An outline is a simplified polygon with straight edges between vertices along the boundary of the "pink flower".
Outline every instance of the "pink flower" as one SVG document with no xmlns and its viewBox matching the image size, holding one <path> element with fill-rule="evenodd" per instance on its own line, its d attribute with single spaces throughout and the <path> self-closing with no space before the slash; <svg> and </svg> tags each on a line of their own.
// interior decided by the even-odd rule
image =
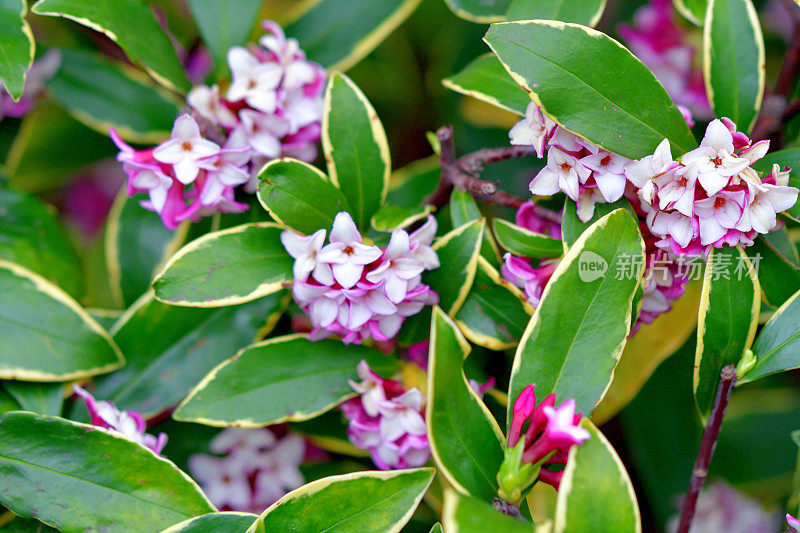
<svg viewBox="0 0 800 533">
<path fill-rule="evenodd" d="M 372 337 L 381 341 L 388 341 L 397 334 L 405 317 L 418 313 L 426 305 L 438 303 L 438 296 L 421 282 L 421 273 L 433 265 L 438 266 L 438 256 L 429 246 L 436 229 L 435 222 L 431 221 L 409 236 L 402 228 L 394 231 L 386 248 L 363 244 L 361 236 L 349 214 L 342 211 L 335 217 L 329 244 L 324 245 L 325 231 L 321 229 L 310 236 L 302 236 L 288 230 L 283 233 L 281 239 L 288 252 L 295 258 L 293 292 L 294 299 L 308 315 L 313 327 L 308 339 L 317 340 L 335 334 L 340 335 L 345 343 L 359 343 L 364 339 Z"/>
<path fill-rule="evenodd" d="M 125 438 L 152 450 L 156 455 L 160 453 L 167 441 L 167 436 L 162 432 L 158 437 L 145 433 L 146 425 L 140 414 L 134 411 L 119 411 L 112 402 L 104 401 L 98 401 L 87 391 L 77 385 L 73 385 L 74 392 L 83 400 L 90 415 L 92 424 L 99 427 L 113 430 Z"/>
<path fill-rule="evenodd" d="M 515 214 L 515 223 L 519 226 L 534 232 L 550 236 L 557 239 L 561 240 L 561 230 L 560 221 L 561 215 L 554 212 L 548 212 L 556 221 L 544 218 L 537 213 L 537 209 L 542 210 L 543 208 L 537 206 L 530 200 L 522 204 Z"/>
<path fill-rule="evenodd" d="M 716 480 L 703 489 L 699 497 L 691 527 L 691 533 L 773 533 L 781 530 L 781 514 L 764 509 L 760 502 L 735 489 L 722 480 Z M 679 516 L 675 515 L 669 520 L 665 529 L 668 533 L 673 533 L 678 530 Z"/>
<path fill-rule="evenodd" d="M 786 521 L 788 526 L 796 531 L 800 531 L 800 520 L 787 513 L 785 516 Z"/>
<path fill-rule="evenodd" d="M 530 183 L 530 192 L 534 195 L 549 196 L 563 190 L 571 199 L 577 201 L 579 196 L 579 184 L 584 183 L 592 172 L 575 157 L 557 147 L 553 146 L 548 150 L 547 159 L 547 164 Z"/>
<path fill-rule="evenodd" d="M 382 379 L 369 369 L 365 360 L 358 365 L 358 372 L 363 381 L 359 383 L 351 382 L 351 386 L 360 396 L 344 402 L 340 407 L 345 416 L 349 420 L 348 435 L 353 444 L 369 451 L 376 466 L 384 470 L 423 466 L 430 457 L 430 453 L 424 416 L 424 399 L 417 388 L 406 390 L 401 382 Z"/>
<path fill-rule="evenodd" d="M 261 62 L 252 54 L 242 47 L 237 46 L 230 49 L 227 56 L 232 75 L 232 81 L 225 96 L 230 102 L 244 101 L 253 108 L 268 114 L 274 113 L 277 106 L 277 96 L 276 91 L 283 75 L 281 66 L 273 62 Z"/>
<path fill-rule="evenodd" d="M 173 166 L 176 178 L 184 185 L 191 183 L 196 179 L 201 167 L 201 160 L 219 153 L 221 148 L 216 144 L 201 137 L 198 123 L 189 115 L 183 114 L 175 121 L 170 139 L 156 147 L 153 152 L 153 156 L 157 161 Z"/>
<path fill-rule="evenodd" d="M 226 428 L 210 441 L 210 451 L 223 457 L 197 453 L 189 457 L 189 470 L 198 481 L 211 501 L 222 510 L 259 513 L 288 492 L 302 485 L 304 480 L 299 468 L 306 454 L 306 445 L 302 437 L 293 433 L 288 433 L 279 438 L 272 430 L 265 428 L 256 429 Z"/>
<path fill-rule="evenodd" d="M 513 145 L 533 146 L 538 157 L 543 158 L 546 143 L 557 124 L 548 117 L 544 116 L 538 106 L 531 101 L 526 108 L 526 114 L 525 118 L 512 127 L 509 133 L 510 143 Z"/>
<path fill-rule="evenodd" d="M 223 102 L 218 85 L 214 85 L 211 87 L 200 85 L 193 88 L 187 95 L 187 104 L 200 114 L 204 118 L 215 124 L 218 124 L 227 128 L 234 128 L 238 122 L 236 117 L 230 109 Z"/>
</svg>

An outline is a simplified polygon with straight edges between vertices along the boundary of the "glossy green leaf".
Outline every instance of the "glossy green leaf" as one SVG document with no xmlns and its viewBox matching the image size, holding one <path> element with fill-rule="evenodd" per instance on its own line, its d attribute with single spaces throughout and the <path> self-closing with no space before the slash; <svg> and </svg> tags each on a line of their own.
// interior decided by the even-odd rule
<svg viewBox="0 0 800 533">
<path fill-rule="evenodd" d="M 506 18 L 510 21 L 539 19 L 548 20 L 553 20 L 571 23 L 575 23 L 593 27 L 599 22 L 605 8 L 606 0 L 512 0 Z"/>
<path fill-rule="evenodd" d="M 179 108 L 175 103 L 168 100 L 154 87 L 134 78 L 120 66 L 98 55 L 75 50 L 61 50 L 61 66 L 58 72 L 48 84 L 48 88 L 55 99 L 77 119 L 104 135 L 112 127 L 126 140 L 141 143 L 157 143 L 168 137 Z"/>
<path fill-rule="evenodd" d="M 785 167 L 790 167 L 791 171 L 789 177 L 789 185 L 800 188 L 800 148 L 790 148 L 769 153 L 763 158 L 752 165 L 755 170 L 762 172 L 771 172 L 773 164 L 778 164 L 782 170 Z M 785 212 L 796 219 L 800 219 L 800 200 L 794 206 Z"/>
<path fill-rule="evenodd" d="M 299 18 L 287 26 L 285 30 L 287 36 L 297 38 L 301 47 L 310 59 L 332 70 L 336 69 L 345 71 L 354 65 L 374 49 L 415 10 L 421 0 L 317 0 L 310 9 Z"/>
<path fill-rule="evenodd" d="M 442 514 L 442 519 L 444 527 L 447 532 L 470 533 L 485 533 L 490 532 L 501 533 L 530 533 L 534 530 L 531 525 L 510 516 L 505 515 L 493 508 L 491 504 L 484 500 L 459 494 L 452 490 L 446 490 L 444 494 L 444 504 Z"/>
<path fill-rule="evenodd" d="M 28 192 L 48 191 L 60 186 L 74 177 L 75 173 L 90 164 L 97 162 L 119 152 L 109 137 L 95 132 L 73 118 L 59 106 L 51 101 L 41 101 L 36 108 L 26 115 L 9 151 L 2 170 L 8 178 L 10 184 L 16 189 Z"/>
<path fill-rule="evenodd" d="M 460 492 L 490 501 L 497 493 L 497 473 L 503 460 L 504 439 L 501 431 L 490 412 L 469 385 L 463 370 L 464 361 L 470 350 L 469 345 L 452 319 L 437 306 L 434 310 L 431 323 L 428 382 L 428 402 L 426 406 L 426 418 L 430 446 L 437 467 L 451 485 Z"/>
<path fill-rule="evenodd" d="M 34 517 L 63 531 L 84 531 L 88 529 L 139 533 L 159 531 L 177 522 L 215 510 L 196 484 L 173 464 L 140 445 L 109 431 L 55 417 L 42 416 L 24 412 L 11 412 L 0 416 L 3 437 L 0 441 L 0 474 L 7 490 L 0 491 L 0 502 L 16 514 L 25 517 Z"/>
<path fill-rule="evenodd" d="M 391 374 L 397 370 L 396 361 L 374 349 L 363 346 L 348 346 L 337 340 L 308 341 L 303 335 L 291 335 L 270 339 L 250 346 L 216 367 L 203 379 L 178 408 L 174 415 L 177 420 L 193 421 L 216 426 L 258 427 L 285 421 L 297 421 L 310 419 L 334 407 L 355 394 L 347 380 L 358 381 L 357 366 L 361 360 L 366 360 L 372 369 L 380 374 Z"/>
<path fill-rule="evenodd" d="M 745 383 L 775 373 L 800 367 L 800 322 L 800 291 L 798 291 L 777 310 L 758 335 L 752 349 L 757 359 L 754 367 L 740 379 L 739 383 Z"/>
<path fill-rule="evenodd" d="M 604 34 L 583 26 L 549 21 L 528 21 L 493 24 L 484 38 L 516 81 L 525 88 L 545 113 L 567 129 L 606 149 L 630 158 L 639 158 L 651 154 L 664 138 L 670 139 L 675 154 L 681 154 L 697 146 L 681 113 L 649 69 L 616 41 Z M 608 72 L 624 72 L 625 76 L 610 76 Z"/>
<path fill-rule="evenodd" d="M 474 22 L 483 23 L 495 22 L 505 20 L 505 14 L 512 0 L 444 0 L 454 13 L 461 18 Z"/>
<path fill-rule="evenodd" d="M 415 209 L 424 204 L 426 199 L 435 191 L 439 182 L 441 172 L 437 155 L 415 161 L 393 172 L 390 177 L 390 186 L 387 196 L 387 204 L 404 206 Z"/>
<path fill-rule="evenodd" d="M 239 512 L 218 512 L 204 515 L 181 522 L 166 529 L 160 533 L 241 533 L 245 531 L 254 523 L 258 516 L 254 514 Z"/>
<path fill-rule="evenodd" d="M 449 206 L 450 210 L 450 215 L 453 227 L 458 227 L 478 219 L 482 217 L 482 215 L 476 201 L 468 191 L 458 189 L 454 189 L 451 194 Z"/>
<path fill-rule="evenodd" d="M 25 0 L 0 0 L 0 48 L 3 52 L 0 56 L 0 87 L 4 86 L 6 90 L 13 98 L 18 100 L 21 96 L 25 85 L 26 72 L 31 66 L 34 56 L 35 46 L 32 33 L 25 17 L 27 6 Z"/>
<path fill-rule="evenodd" d="M 188 226 L 184 225 L 173 231 L 166 228 L 158 214 L 143 208 L 139 205 L 139 197 L 129 198 L 123 189 L 118 195 L 108 217 L 104 238 L 106 267 L 109 274 L 111 288 L 115 298 L 121 307 L 128 307 L 148 290 L 155 276 L 167 260 L 185 240 Z"/>
<path fill-rule="evenodd" d="M 478 57 L 458 73 L 441 81 L 445 87 L 523 116 L 531 100 L 527 92 L 518 85 L 509 74 L 494 54 L 489 53 Z"/>
<path fill-rule="evenodd" d="M 423 275 L 423 281 L 439 294 L 439 305 L 448 313 L 452 314 L 456 313 L 463 303 L 472 285 L 477 267 L 477 262 L 485 228 L 485 219 L 480 219 L 459 227 L 441 237 L 433 245 L 433 249 L 437 252 L 441 266 L 435 270 L 426 271 Z"/>
<path fill-rule="evenodd" d="M 430 533 L 443 533 L 442 527 L 440 523 L 437 522 L 432 528 L 431 527 Z"/>
<path fill-rule="evenodd" d="M 577 207 L 575 202 L 569 198 L 566 198 L 562 218 L 561 228 L 563 241 L 566 247 L 572 246 L 582 233 L 598 220 L 604 216 L 617 209 L 623 208 L 629 211 L 634 218 L 638 218 L 629 201 L 624 197 L 613 203 L 600 203 L 596 204 L 593 216 L 586 222 L 581 221 L 577 215 Z"/>
<path fill-rule="evenodd" d="M 549 258 L 558 257 L 563 254 L 563 246 L 562 241 L 543 234 L 537 233 L 516 225 L 503 219 L 495 218 L 494 222 L 494 233 L 499 245 L 504 249 L 514 255 L 533 258 Z"/>
<path fill-rule="evenodd" d="M 673 4 L 677 11 L 681 13 L 685 18 L 697 26 L 701 26 L 703 25 L 707 9 L 708 0 L 673 0 Z"/>
<path fill-rule="evenodd" d="M 644 267 L 644 244 L 639 234 L 637 222 L 623 209 L 619 209 L 602 218 L 581 235 L 562 260 L 548 283 L 516 351 L 509 389 L 509 398 L 515 399 L 526 385 L 535 383 L 537 396 L 555 393 L 559 402 L 573 397 L 576 402 L 576 410 L 588 416 L 607 391 L 613 378 L 614 369 L 624 348 L 631 325 L 631 304 Z M 509 421 L 513 404 L 510 400 L 508 410 Z"/>
<path fill-rule="evenodd" d="M 714 400 L 723 367 L 730 364 L 736 365 L 751 346 L 755 335 L 760 304 L 760 287 L 752 265 L 744 251 L 739 248 L 725 247 L 721 249 L 713 249 L 709 255 L 705 270 L 698 320 L 697 344 L 693 383 L 696 403 L 702 418 L 707 418 Z"/>
<path fill-rule="evenodd" d="M 3 387 L 19 404 L 22 410 L 30 411 L 38 414 L 60 416 L 64 398 L 64 391 L 65 387 L 64 383 L 38 383 L 8 380 L 1 383 Z"/>
<path fill-rule="evenodd" d="M 389 205 L 385 205 L 374 214 L 371 221 L 372 228 L 378 231 L 389 232 L 398 228 L 404 228 L 418 221 L 425 219 L 432 212 L 432 207 L 428 205 L 410 206 Z"/>
<path fill-rule="evenodd" d="M 208 234 L 187 244 L 171 257 L 153 283 L 157 299 L 167 303 L 195 307 L 217 307 L 247 302 L 280 290 L 284 283 L 292 280 L 292 259 L 280 241 L 281 227 L 273 223 L 251 223 Z"/>
<path fill-rule="evenodd" d="M 5 413 L 11 411 L 15 411 L 22 410 L 22 408 L 17 400 L 2 386 L 0 386 L 0 414 Z"/>
<path fill-rule="evenodd" d="M 748 248 L 748 254 L 752 259 L 757 270 L 763 298 L 771 307 L 778 308 L 800 289 L 800 268 L 798 264 L 797 249 L 795 249 L 784 230 L 757 237 L 754 245 Z"/>
<path fill-rule="evenodd" d="M 757 14 L 750 0 L 709 0 L 705 19 L 703 43 L 703 69 L 707 96 L 716 117 L 729 117 L 737 124 L 739 131 L 749 132 L 761 106 L 765 82 L 765 58 L 763 38 Z"/>
<path fill-rule="evenodd" d="M 399 532 L 411 517 L 433 479 L 434 470 L 429 468 L 387 471 L 365 471 L 323 478 L 305 485 L 289 493 L 263 512 L 255 523 L 248 529 L 248 533 L 264 533 L 276 531 L 334 532 L 341 533 L 363 531 Z"/>
<path fill-rule="evenodd" d="M 240 46 L 246 44 L 256 24 L 263 1 L 259 0 L 187 0 L 193 18 L 196 22 L 204 43 L 214 59 L 216 78 L 224 78 L 230 75 L 226 55 L 229 49 L 234 46 Z"/>
<path fill-rule="evenodd" d="M 90 2 L 79 0 L 40 0 L 31 8 L 34 13 L 41 15 L 64 17 L 103 33 L 118 44 L 125 52 L 131 60 L 138 62 L 154 77 L 171 88 L 183 91 L 190 89 L 190 84 L 184 72 L 183 68 L 167 35 L 161 28 L 150 8 L 139 0 L 94 0 Z"/>
<path fill-rule="evenodd" d="M 344 74 L 334 72 L 326 88 L 322 129 L 322 146 L 328 166 L 330 181 L 341 190 L 352 208 L 350 212 L 357 226 L 363 231 L 367 230 L 372 217 L 381 207 L 386 197 L 391 166 L 388 142 L 382 125 L 373 107 L 358 87 Z"/>
<path fill-rule="evenodd" d="M 259 177 L 258 199 L 276 221 L 301 233 L 310 234 L 320 229 L 331 229 L 336 214 L 342 211 L 353 212 L 349 202 L 338 188 L 320 171 L 311 165 L 292 159 L 276 159 L 267 164 L 262 170 Z"/>
<path fill-rule="evenodd" d="M 4 295 L 0 303 L 0 379 L 22 379 L 28 381 L 65 381 L 111 371 L 123 364 L 122 355 L 107 333 L 76 302 L 60 289 L 34 273 L 12 263 L 0 261 L 0 294 Z"/>
<path fill-rule="evenodd" d="M 83 289 L 83 282 L 78 255 L 70 243 L 69 237 L 57 220 L 54 209 L 32 196 L 9 189 L 0 188 L 0 259 L 18 264 L 35 272 L 57 285 L 74 297 L 80 297 Z"/>
<path fill-rule="evenodd" d="M 210 309 L 192 308 L 168 305 L 153 299 L 152 294 L 145 296 L 131 308 L 112 330 L 113 337 L 126 357 L 126 367 L 99 380 L 94 391 L 96 397 L 112 401 L 121 409 L 137 411 L 146 417 L 154 416 L 179 403 L 202 378 L 216 366 L 270 330 L 281 315 L 289 295 L 282 291 L 241 305 Z"/>
<path fill-rule="evenodd" d="M 464 303 L 454 317 L 461 330 L 468 339 L 474 343 L 495 350 L 502 350 L 516 346 L 533 311 L 522 292 L 503 278 L 483 257 L 479 257 L 478 266 L 473 284 Z"/>
<path fill-rule="evenodd" d="M 589 531 L 602 531 L 606 533 L 638 533 L 642 532 L 640 512 L 631 481 L 622 462 L 609 442 L 589 420 L 583 419 L 580 425 L 590 432 L 591 438 L 582 444 L 571 448 L 569 458 L 559 490 L 556 511 L 556 519 L 553 529 L 554 533 L 581 533 Z M 602 493 L 602 499 L 597 496 Z"/>
</svg>

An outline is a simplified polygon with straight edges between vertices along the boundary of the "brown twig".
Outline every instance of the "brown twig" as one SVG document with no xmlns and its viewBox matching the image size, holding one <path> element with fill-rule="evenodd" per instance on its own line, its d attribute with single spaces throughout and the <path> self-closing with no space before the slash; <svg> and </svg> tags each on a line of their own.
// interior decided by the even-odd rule
<svg viewBox="0 0 800 533">
<path fill-rule="evenodd" d="M 797 102 L 788 103 L 788 99 L 794 87 L 797 77 L 800 72 L 800 14 L 796 11 L 797 7 L 791 0 L 786 0 L 791 4 L 790 9 L 794 16 L 794 22 L 792 39 L 783 61 L 773 92 L 765 95 L 761 111 L 753 128 L 751 137 L 755 140 L 770 138 L 776 138 L 783 124 L 798 112 L 796 108 Z"/>
<path fill-rule="evenodd" d="M 436 190 L 426 199 L 426 203 L 439 208 L 446 204 L 454 187 L 471 192 L 474 196 L 483 201 L 515 208 L 519 208 L 526 200 L 498 190 L 497 183 L 486 180 L 481 180 L 478 176 L 486 164 L 513 158 L 523 157 L 536 154 L 533 148 L 516 146 L 484 149 L 456 158 L 453 140 L 453 130 L 451 125 L 445 125 L 438 129 L 436 133 L 440 144 L 440 157 L 441 175 L 439 184 Z"/>
<path fill-rule="evenodd" d="M 726 365 L 721 372 L 721 378 L 717 391 L 710 417 L 702 438 L 700 448 L 694 466 L 693 472 L 688 491 L 684 499 L 677 533 L 688 533 L 695 513 L 698 497 L 707 477 L 709 464 L 713 454 L 724 416 L 736 378 L 736 373 L 734 365 Z"/>
</svg>

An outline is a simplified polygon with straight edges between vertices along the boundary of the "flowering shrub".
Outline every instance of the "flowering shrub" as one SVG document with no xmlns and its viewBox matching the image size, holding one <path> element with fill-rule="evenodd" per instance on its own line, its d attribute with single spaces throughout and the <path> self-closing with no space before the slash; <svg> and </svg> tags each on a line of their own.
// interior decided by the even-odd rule
<svg viewBox="0 0 800 533">
<path fill-rule="evenodd" d="M 0 0 L 0 529 L 12 531 L 437 531 L 668 532 L 797 530 L 798 369 L 800 365 L 800 5 L 790 0 L 638 0 L 555 2 L 540 0 L 349 0 L 285 1 Z"/>
</svg>

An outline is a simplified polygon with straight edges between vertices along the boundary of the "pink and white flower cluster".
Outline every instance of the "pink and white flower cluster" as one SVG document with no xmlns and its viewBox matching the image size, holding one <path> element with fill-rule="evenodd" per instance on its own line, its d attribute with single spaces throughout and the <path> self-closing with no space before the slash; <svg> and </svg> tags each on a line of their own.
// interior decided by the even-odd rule
<svg viewBox="0 0 800 533">
<path fill-rule="evenodd" d="M 625 173 L 632 182 L 642 183 L 638 193 L 650 232 L 661 238 L 654 244 L 679 256 L 696 256 L 707 253 L 712 246 L 718 248 L 724 245 L 752 245 L 755 235 L 768 233 L 779 226 L 777 214 L 792 207 L 797 202 L 798 188 L 788 186 L 789 172 L 775 165 L 770 173 L 761 177 L 751 166 L 768 152 L 769 141 L 752 142 L 746 135 L 737 131 L 734 123 L 724 118 L 713 120 L 708 126 L 700 147 L 685 154 L 677 161 L 672 159 L 669 142 L 665 139 L 652 155 L 625 165 Z"/>
<path fill-rule="evenodd" d="M 92 394 L 75 384 L 72 389 L 83 401 L 91 417 L 91 424 L 103 428 L 115 431 L 125 438 L 152 450 L 155 454 L 160 454 L 167 441 L 167 435 L 161 433 L 156 437 L 146 432 L 146 422 L 138 412 L 132 411 L 121 411 L 110 401 L 97 401 Z"/>
<path fill-rule="evenodd" d="M 247 192 L 255 192 L 258 171 L 268 160 L 282 156 L 290 156 L 310 162 L 316 158 L 316 144 L 320 137 L 325 71 L 321 66 L 307 60 L 294 39 L 287 39 L 279 25 L 267 20 L 263 24 L 268 33 L 260 39 L 261 47 L 232 47 L 227 54 L 232 74 L 232 81 L 223 98 L 218 86 L 196 86 L 186 97 L 192 113 L 179 116 L 175 121 L 170 139 L 153 148 L 136 150 L 124 143 L 112 128 L 110 135 L 121 151 L 117 158 L 128 175 L 127 194 L 146 193 L 149 197 L 142 206 L 159 214 L 166 227 L 173 229 L 185 220 L 194 220 L 219 212 L 243 212 L 249 205 L 235 201 L 235 189 L 242 185 Z"/>
<path fill-rule="evenodd" d="M 579 219 L 586 222 L 593 216 L 595 203 L 614 202 L 620 199 L 624 193 L 629 179 L 623 171 L 628 159 L 603 149 L 563 128 L 544 115 L 535 103 L 530 102 L 526 110 L 526 116 L 511 129 L 509 134 L 511 145 L 533 146 L 540 159 L 547 149 L 547 164 L 531 182 L 529 188 L 531 193 L 538 196 L 549 196 L 561 191 L 577 203 Z M 633 184 L 641 187 L 640 183 Z"/>
<path fill-rule="evenodd" d="M 299 467 L 307 453 L 304 438 L 294 433 L 288 433 L 281 437 L 268 428 L 247 429 L 239 428 L 226 428 L 210 441 L 210 451 L 218 455 L 195 454 L 190 457 L 188 463 L 190 472 L 197 480 L 209 498 L 220 510 L 259 513 L 290 491 L 301 486 L 305 482 Z"/>
<path fill-rule="evenodd" d="M 290 230 L 283 231 L 281 239 L 286 249 L 295 260 L 293 270 L 293 294 L 295 300 L 310 318 L 313 328 L 309 338 L 316 340 L 335 334 L 340 335 L 345 343 L 359 343 L 369 337 L 384 341 L 394 338 L 406 317 L 417 314 L 426 305 L 438 303 L 438 295 L 420 280 L 423 271 L 439 267 L 437 253 L 430 247 L 437 228 L 434 218 L 430 216 L 425 224 L 411 234 L 402 229 L 393 230 L 388 246 L 384 248 L 364 243 L 351 215 L 341 211 L 335 218 L 329 237 L 329 244 L 325 245 L 326 230 L 322 229 L 306 237 Z"/>
<path fill-rule="evenodd" d="M 652 0 L 635 12 L 633 26 L 621 25 L 617 28 L 619 33 L 626 42 L 630 50 L 648 67 L 665 88 L 675 103 L 691 112 L 696 117 L 703 120 L 712 118 L 712 113 L 706 94 L 701 66 L 697 58 L 701 36 L 699 31 L 692 32 L 678 23 L 673 5 L 671 0 Z"/>
<path fill-rule="evenodd" d="M 424 416 L 424 398 L 417 388 L 406 389 L 401 382 L 382 378 L 373 372 L 363 359 L 358 366 L 358 374 L 362 381 L 358 383 L 351 381 L 350 385 L 360 396 L 346 401 L 340 407 L 349 423 L 347 432 L 351 442 L 358 447 L 369 451 L 376 466 L 383 470 L 417 467 L 424 465 L 431 456 Z"/>
</svg>

